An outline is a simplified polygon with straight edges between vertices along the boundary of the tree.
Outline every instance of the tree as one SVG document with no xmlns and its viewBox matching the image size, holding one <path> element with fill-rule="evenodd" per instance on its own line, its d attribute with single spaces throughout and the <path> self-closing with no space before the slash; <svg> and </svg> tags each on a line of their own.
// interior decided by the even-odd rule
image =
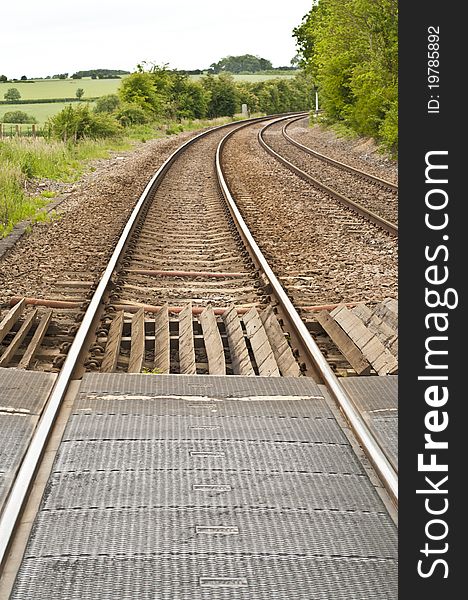
<svg viewBox="0 0 468 600">
<path fill-rule="evenodd" d="M 201 81 L 202 86 L 210 93 L 210 100 L 208 106 L 207 116 L 211 118 L 222 116 L 233 116 L 239 106 L 239 98 L 236 85 L 232 76 L 227 73 L 223 73 L 217 76 L 209 75 L 202 78 Z"/>
<path fill-rule="evenodd" d="M 249 72 L 252 73 L 264 70 L 269 70 L 273 68 L 272 64 L 269 60 L 249 54 L 244 55 L 223 57 L 219 62 L 211 64 L 210 66 L 214 73 L 228 72 L 233 73 Z"/>
<path fill-rule="evenodd" d="M 8 101 L 13 103 L 21 99 L 21 95 L 18 89 L 16 88 L 9 88 L 5 94 L 4 95 L 4 99 Z"/>
<path fill-rule="evenodd" d="M 388 148 L 396 149 L 398 102 L 397 92 L 398 76 L 398 0 L 315 0 L 314 5 L 301 24 L 294 31 L 298 46 L 301 64 L 312 77 L 315 84 L 318 88 L 322 106 L 328 119 L 333 122 L 340 121 L 359 134 L 376 137 L 385 143 Z"/>
<path fill-rule="evenodd" d="M 27 79 L 28 79 L 26 75 L 22 75 L 20 79 L 22 81 L 27 81 Z"/>
<path fill-rule="evenodd" d="M 3 83 L 8 81 L 8 80 L 7 76 L 3 75 L 0 75 L 0 83 Z"/>
<path fill-rule="evenodd" d="M 80 101 L 84 94 L 84 89 L 82 88 L 77 88 L 76 92 L 75 93 L 76 98 Z"/>
<path fill-rule="evenodd" d="M 1 120 L 5 123 L 15 123 L 32 124 L 37 123 L 37 119 L 33 116 L 29 115 L 25 112 L 17 110 L 19 111 L 14 111 L 6 112 Z"/>
<path fill-rule="evenodd" d="M 111 113 L 119 107 L 120 102 L 119 97 L 115 94 L 110 94 L 98 98 L 96 102 L 94 110 L 98 113 Z"/>
</svg>

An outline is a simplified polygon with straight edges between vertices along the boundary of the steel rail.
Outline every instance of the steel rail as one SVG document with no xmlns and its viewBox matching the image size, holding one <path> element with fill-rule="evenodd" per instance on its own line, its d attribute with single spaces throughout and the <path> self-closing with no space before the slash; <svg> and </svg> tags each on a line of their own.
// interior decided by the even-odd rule
<svg viewBox="0 0 468 600">
<path fill-rule="evenodd" d="M 218 146 L 216 156 L 216 167 L 219 183 L 232 217 L 260 267 L 267 278 L 276 297 L 282 308 L 286 313 L 304 347 L 317 369 L 331 394 L 344 414 L 358 439 L 377 472 L 382 482 L 396 505 L 398 504 L 398 479 L 397 474 L 356 408 L 352 400 L 342 386 L 307 329 L 305 325 L 264 256 L 249 230 L 228 187 L 222 167 L 221 156 L 226 142 L 238 129 L 225 135 Z"/>
<path fill-rule="evenodd" d="M 298 117 L 286 122 L 282 129 L 282 134 L 286 140 L 303 151 L 323 161 L 347 171 L 371 182 L 387 188 L 388 190 L 398 192 L 398 186 L 393 183 L 351 166 L 323 154 L 309 147 L 302 144 L 290 136 L 287 132 L 289 126 L 298 121 L 304 119 L 304 117 Z"/>
<path fill-rule="evenodd" d="M 94 322 L 113 274 L 122 256 L 129 238 L 142 213 L 143 209 L 150 200 L 170 167 L 185 150 L 202 138 L 222 129 L 235 126 L 235 122 L 230 122 L 203 132 L 190 139 L 175 150 L 152 177 L 137 202 L 126 224 L 110 258 L 107 266 L 91 299 L 80 326 L 51 392 L 16 476 L 0 516 L 0 568 L 3 567 L 10 543 L 17 523 L 22 511 L 26 498 L 44 451 L 59 410 L 78 364 L 85 343 L 91 331 Z M 273 118 L 277 115 L 258 117 L 244 122 L 241 126 Z"/>
<path fill-rule="evenodd" d="M 398 226 L 373 212 L 368 210 L 363 206 L 344 196 L 338 192 L 330 188 L 299 168 L 277 152 L 267 143 L 263 136 L 265 131 L 270 127 L 289 117 L 280 117 L 261 129 L 258 134 L 258 140 L 262 147 L 272 156 L 308 183 L 320 189 L 333 198 L 371 222 L 392 235 L 398 236 Z"/>
</svg>

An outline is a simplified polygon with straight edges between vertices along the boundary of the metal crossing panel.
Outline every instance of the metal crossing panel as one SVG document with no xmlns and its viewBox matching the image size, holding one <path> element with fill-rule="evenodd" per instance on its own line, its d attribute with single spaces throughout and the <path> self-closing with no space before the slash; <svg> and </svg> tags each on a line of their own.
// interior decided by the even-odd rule
<svg viewBox="0 0 468 600">
<path fill-rule="evenodd" d="M 85 376 L 50 477 L 11 597 L 16 600 L 158 599 L 165 600 L 325 600 L 366 600 L 397 599 L 396 528 L 317 385 L 308 379 L 159 375 L 94 374 Z"/>
</svg>

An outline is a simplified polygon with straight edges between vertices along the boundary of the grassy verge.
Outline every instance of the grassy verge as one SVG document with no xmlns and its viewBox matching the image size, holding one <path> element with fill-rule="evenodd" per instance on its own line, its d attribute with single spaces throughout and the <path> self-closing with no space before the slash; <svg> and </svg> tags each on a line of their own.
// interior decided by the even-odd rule
<svg viewBox="0 0 468 600">
<path fill-rule="evenodd" d="M 32 198 L 25 192 L 25 182 L 36 178 L 67 182 L 76 181 L 88 169 L 90 160 L 109 157 L 110 152 L 130 150 L 136 142 L 158 138 L 226 123 L 233 119 L 219 118 L 211 120 L 184 121 L 180 123 L 172 122 L 137 126 L 126 129 L 124 136 L 95 140 L 84 140 L 76 144 L 48 140 L 41 138 L 17 138 L 0 140 L 0 238 L 8 234 L 17 222 L 27 219 L 34 221 L 48 218 L 42 210 L 52 196 L 45 191 L 40 198 Z"/>
</svg>

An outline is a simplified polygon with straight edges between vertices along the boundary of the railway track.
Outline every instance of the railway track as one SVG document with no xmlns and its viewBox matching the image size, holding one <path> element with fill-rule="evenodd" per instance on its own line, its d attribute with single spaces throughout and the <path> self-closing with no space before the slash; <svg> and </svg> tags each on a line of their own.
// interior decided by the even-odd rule
<svg viewBox="0 0 468 600">
<path fill-rule="evenodd" d="M 307 147 L 293 139 L 287 130 L 291 125 L 305 118 L 301 116 L 285 120 L 281 119 L 266 124 L 258 133 L 259 142 L 266 151 L 303 179 L 324 192 L 370 222 L 392 235 L 397 236 L 398 232 L 398 215 L 397 186 L 389 182 L 330 158 Z"/>
<path fill-rule="evenodd" d="M 59 373 L 29 445 L 1 516 L 0 527 L 1 538 L 0 559 L 4 557 L 14 532 L 17 520 L 69 386 L 86 370 L 164 373 L 310 376 L 325 385 L 343 413 L 393 499 L 397 499 L 396 473 L 346 391 L 336 377 L 252 236 L 233 198 L 223 173 L 222 160 L 223 149 L 233 132 L 252 125 L 248 122 L 242 125 L 232 124 L 204 132 L 185 143 L 162 166 L 147 185 L 125 226 L 100 281 L 87 288 L 81 280 L 72 284 L 87 292 L 76 298 L 58 299 L 12 299 L 13 306 L 3 318 L 0 327 L 3 337 L 10 337 L 3 366 L 30 367 L 38 353 L 55 309 L 64 311 L 56 322 L 73 318 L 80 323 L 76 331 L 63 332 L 58 324 L 54 327 L 60 338 L 50 337 L 49 343 L 63 339 L 63 362 L 54 361 Z M 40 318 L 31 304 L 46 309 Z"/>
</svg>

